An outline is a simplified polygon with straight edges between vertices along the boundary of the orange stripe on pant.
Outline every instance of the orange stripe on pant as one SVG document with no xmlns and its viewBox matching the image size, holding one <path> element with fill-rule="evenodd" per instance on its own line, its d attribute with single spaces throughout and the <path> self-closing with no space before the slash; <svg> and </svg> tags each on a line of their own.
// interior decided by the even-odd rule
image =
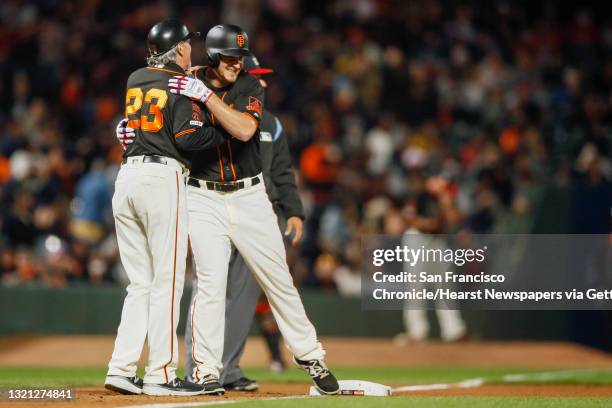
<svg viewBox="0 0 612 408">
<path fill-rule="evenodd" d="M 192 290 L 196 291 L 193 301 L 192 307 L 191 322 L 191 327 L 192 349 L 192 358 L 194 362 L 198 365 L 203 363 L 202 361 L 198 360 L 195 354 L 195 331 L 194 318 L 195 310 L 197 295 L 197 284 Z M 195 370 L 195 377 L 196 381 L 199 381 L 199 370 Z M 188 373 L 185 374 L 188 375 Z"/>
<path fill-rule="evenodd" d="M 174 303 L 176 279 L 176 272 L 177 250 L 178 233 L 179 215 L 179 177 L 178 172 L 175 173 L 176 179 L 176 193 L 177 197 L 176 204 L 175 236 L 174 243 L 173 270 L 172 292 L 171 297 L 171 309 L 170 311 L 171 315 L 170 338 L 171 336 L 170 349 L 170 357 L 168 361 L 164 366 L 164 372 L 166 383 L 170 382 L 169 381 L 167 370 L 167 366 L 172 362 L 173 356 L 173 351 L 174 343 L 173 345 L 174 335 Z"/>
</svg>

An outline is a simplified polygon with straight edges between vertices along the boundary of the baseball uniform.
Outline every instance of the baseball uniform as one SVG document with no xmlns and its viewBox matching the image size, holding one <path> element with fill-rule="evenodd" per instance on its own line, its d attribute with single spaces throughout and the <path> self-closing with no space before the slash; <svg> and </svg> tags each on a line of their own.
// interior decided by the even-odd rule
<svg viewBox="0 0 612 408">
<path fill-rule="evenodd" d="M 127 82 L 126 109 L 127 127 L 135 128 L 136 138 L 125 151 L 122 165 L 117 177 L 112 205 L 121 260 L 130 282 L 128 286 L 108 375 L 130 377 L 135 376 L 140 355 L 146 338 L 149 346 L 149 355 L 144 380 L 144 384 L 163 384 L 174 380 L 178 357 L 176 328 L 179 318 L 179 304 L 183 288 L 187 247 L 187 211 L 185 189 L 188 161 L 182 151 L 209 148 L 225 141 L 225 135 L 214 128 L 203 126 L 200 107 L 184 97 L 171 94 L 167 88 L 168 78 L 185 72 L 175 63 L 160 67 L 142 68 L 131 74 Z"/>
<path fill-rule="evenodd" d="M 230 260 L 227 286 L 225 336 L 222 361 L 223 367 L 220 380 L 222 384 L 229 384 L 245 376 L 239 366 L 240 359 L 244 351 L 247 337 L 253 321 L 257 301 L 261 293 L 261 289 L 240 253 L 233 248 Z M 274 207 L 278 216 L 282 231 L 284 227 L 285 219 L 295 216 L 304 219 L 304 211 L 295 182 L 295 178 L 292 168 L 291 157 L 287 141 L 283 133 L 283 128 L 278 118 L 264 109 L 259 129 L 259 145 L 263 175 L 268 196 Z M 187 373 L 192 373 L 195 366 L 192 356 L 192 342 L 191 325 L 187 325 L 185 338 L 186 350 L 185 364 Z M 196 292 L 198 278 L 194 274 L 192 298 L 192 303 Z"/>
<path fill-rule="evenodd" d="M 259 152 L 259 138 L 255 136 L 246 142 L 230 139 L 224 144 L 216 148 L 201 152 L 193 157 L 194 166 L 188 184 L 189 231 L 198 280 L 197 290 L 193 300 L 189 322 L 192 326 L 192 353 L 196 366 L 193 376 L 197 380 L 208 374 L 218 376 L 221 369 L 225 328 L 225 311 L 228 268 L 233 244 L 242 256 L 269 299 L 273 312 L 287 346 L 296 357 L 302 360 L 322 360 L 326 352 L 318 341 L 314 327 L 308 319 L 286 263 L 284 243 L 271 202 L 266 195 Z M 234 84 L 218 89 L 207 83 L 202 75 L 198 75 L 224 102 L 235 109 L 248 115 L 259 124 L 263 108 L 263 90 L 256 78 L 242 72 Z M 214 117 L 210 117 L 211 123 L 216 125 Z"/>
</svg>

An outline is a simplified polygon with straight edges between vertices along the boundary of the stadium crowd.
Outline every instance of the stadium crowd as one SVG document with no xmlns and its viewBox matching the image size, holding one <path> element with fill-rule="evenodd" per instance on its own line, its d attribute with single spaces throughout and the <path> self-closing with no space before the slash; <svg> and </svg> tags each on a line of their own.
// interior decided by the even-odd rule
<svg viewBox="0 0 612 408">
<path fill-rule="evenodd" d="M 113 131 L 123 112 L 124 84 L 130 72 L 144 64 L 147 31 L 156 21 L 172 15 L 182 18 L 190 28 L 205 32 L 218 21 L 241 24 L 250 34 L 252 49 L 263 65 L 275 68 L 266 95 L 266 107 L 280 116 L 294 154 L 297 177 L 307 212 L 306 233 L 301 247 L 289 249 L 288 260 L 300 285 L 349 294 L 357 292 L 361 236 L 373 233 L 401 234 L 420 193 L 452 198 L 461 217 L 454 231 L 530 233 L 549 186 L 582 188 L 580 205 L 587 211 L 577 232 L 610 232 L 612 128 L 612 14 L 605 4 L 568 6 L 557 2 L 443 1 L 338 0 L 322 2 L 279 0 L 208 2 L 31 1 L 5 0 L 0 5 L 0 232 L 0 278 L 3 286 L 43 282 L 54 287 L 80 283 L 124 282 L 114 235 L 110 202 L 121 153 Z M 194 65 L 203 63 L 201 47 L 194 46 Z"/>
</svg>

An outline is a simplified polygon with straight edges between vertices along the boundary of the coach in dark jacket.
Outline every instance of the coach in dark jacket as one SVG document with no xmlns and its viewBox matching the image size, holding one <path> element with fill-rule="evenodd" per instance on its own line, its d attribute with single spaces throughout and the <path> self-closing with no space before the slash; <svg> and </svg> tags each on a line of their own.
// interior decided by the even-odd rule
<svg viewBox="0 0 612 408">
<path fill-rule="evenodd" d="M 295 177 L 292 166 L 291 154 L 281 123 L 277 117 L 265 109 L 260 127 L 260 151 L 264 178 L 267 192 L 277 212 L 282 211 L 279 215 L 286 219 L 297 217 L 302 220 L 304 219 L 304 211 L 295 182 Z"/>
</svg>

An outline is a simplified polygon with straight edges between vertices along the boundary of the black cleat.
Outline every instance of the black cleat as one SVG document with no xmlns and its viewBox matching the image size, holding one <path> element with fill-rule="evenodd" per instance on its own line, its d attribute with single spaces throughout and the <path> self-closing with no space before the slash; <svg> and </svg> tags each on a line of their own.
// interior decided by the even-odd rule
<svg viewBox="0 0 612 408">
<path fill-rule="evenodd" d="M 115 375 L 107 375 L 105 381 L 104 385 L 106 389 L 126 395 L 137 395 L 142 394 L 143 384 L 143 380 L 136 376 L 132 377 L 128 377 Z"/>
<path fill-rule="evenodd" d="M 202 385 L 196 384 L 176 378 L 174 380 L 164 384 L 144 384 L 143 389 L 143 394 L 158 396 L 191 396 L 205 394 Z"/>
<path fill-rule="evenodd" d="M 243 377 L 235 381 L 224 385 L 225 389 L 233 391 L 256 391 L 259 387 L 256 381 Z"/>
<path fill-rule="evenodd" d="M 312 379 L 317 390 L 323 394 L 330 395 L 338 394 L 340 389 L 337 380 L 322 360 L 300 360 L 294 357 L 294 363 L 308 373 Z"/>
<path fill-rule="evenodd" d="M 218 378 L 211 374 L 205 376 L 194 384 L 196 384 L 203 388 L 202 394 L 207 395 L 222 395 L 225 393 L 225 389 L 221 385 Z M 191 380 L 193 380 L 193 377 L 187 377 Z"/>
</svg>

